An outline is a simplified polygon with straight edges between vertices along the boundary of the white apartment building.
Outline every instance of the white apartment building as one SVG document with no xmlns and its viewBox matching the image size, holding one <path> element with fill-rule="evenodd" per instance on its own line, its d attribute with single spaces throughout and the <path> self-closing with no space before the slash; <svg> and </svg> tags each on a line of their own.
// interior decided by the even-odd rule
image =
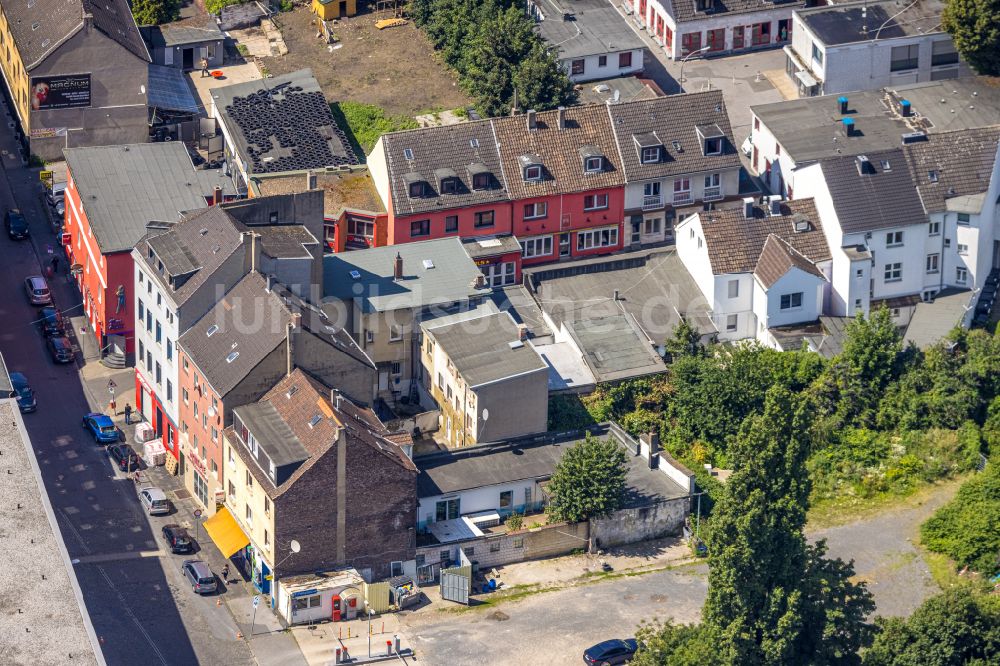
<svg viewBox="0 0 1000 666">
<path fill-rule="evenodd" d="M 720 340 L 756 339 L 770 346 L 775 346 L 770 329 L 816 321 L 823 312 L 831 273 L 831 256 L 814 201 L 807 199 L 785 202 L 776 196 L 760 205 L 752 199 L 746 199 L 742 208 L 699 213 L 684 220 L 678 226 L 677 253 L 711 306 L 713 319 Z"/>
<path fill-rule="evenodd" d="M 924 2 L 900 3 L 888 1 L 871 3 L 857 2 L 799 9 L 794 12 L 791 43 L 785 46 L 786 72 L 801 97 L 878 89 L 922 82 L 951 79 L 972 74 L 967 65 L 961 62 L 951 38 L 941 27 L 942 2 L 931 0 Z"/>
</svg>

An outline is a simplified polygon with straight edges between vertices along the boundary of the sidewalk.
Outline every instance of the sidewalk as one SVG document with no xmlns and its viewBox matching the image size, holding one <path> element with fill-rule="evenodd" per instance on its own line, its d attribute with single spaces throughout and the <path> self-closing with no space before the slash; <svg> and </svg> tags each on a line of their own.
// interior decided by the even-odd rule
<svg viewBox="0 0 1000 666">
<path fill-rule="evenodd" d="M 291 630 L 301 649 L 304 657 L 309 666 L 324 666 L 335 663 L 337 649 L 345 650 L 351 659 L 348 663 L 361 663 L 387 656 L 387 640 L 394 645 L 396 635 L 400 640 L 400 650 L 404 652 L 411 647 L 401 628 L 398 613 L 388 613 L 373 616 L 370 625 L 367 618 L 338 622 L 325 622 L 320 624 L 295 626 Z M 370 651 L 371 659 L 369 659 L 369 625 L 371 629 Z"/>
</svg>

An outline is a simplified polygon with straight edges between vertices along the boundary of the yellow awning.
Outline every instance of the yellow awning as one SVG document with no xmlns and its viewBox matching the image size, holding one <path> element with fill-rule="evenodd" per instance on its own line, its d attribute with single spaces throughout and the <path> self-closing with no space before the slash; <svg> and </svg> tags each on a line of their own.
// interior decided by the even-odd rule
<svg viewBox="0 0 1000 666">
<path fill-rule="evenodd" d="M 249 537 L 243 531 L 230 513 L 227 508 L 223 507 L 212 517 L 207 520 L 204 525 L 206 531 L 227 559 L 250 543 Z"/>
</svg>

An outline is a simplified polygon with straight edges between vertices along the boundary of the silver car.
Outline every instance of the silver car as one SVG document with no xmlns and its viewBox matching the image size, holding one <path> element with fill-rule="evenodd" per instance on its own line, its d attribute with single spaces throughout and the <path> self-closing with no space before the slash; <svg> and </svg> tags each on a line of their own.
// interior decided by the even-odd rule
<svg viewBox="0 0 1000 666">
<path fill-rule="evenodd" d="M 201 595 L 213 593 L 217 590 L 217 579 L 206 562 L 199 560 L 184 560 L 182 567 L 182 571 L 185 576 L 192 585 L 193 591 Z"/>
<path fill-rule="evenodd" d="M 43 306 L 52 304 L 52 296 L 47 282 L 43 276 L 31 276 L 24 279 L 25 294 L 32 305 Z"/>
</svg>

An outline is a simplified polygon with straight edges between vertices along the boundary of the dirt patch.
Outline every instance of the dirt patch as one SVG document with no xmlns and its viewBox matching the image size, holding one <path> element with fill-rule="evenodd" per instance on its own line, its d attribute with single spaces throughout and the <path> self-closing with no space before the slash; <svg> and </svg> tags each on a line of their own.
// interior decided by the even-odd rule
<svg viewBox="0 0 1000 666">
<path fill-rule="evenodd" d="M 469 100 L 458 85 L 456 77 L 435 59 L 432 47 L 421 31 L 411 23 L 379 31 L 374 26 L 376 16 L 372 13 L 366 13 L 340 21 L 332 27 L 341 47 L 330 50 L 323 40 L 316 37 L 320 28 L 313 22 L 319 20 L 305 7 L 275 16 L 288 52 L 285 56 L 261 58 L 272 74 L 278 75 L 309 67 L 330 101 L 348 100 L 378 105 L 389 113 L 411 116 L 424 112 L 457 108 L 469 104 Z"/>
<path fill-rule="evenodd" d="M 509 615 L 499 610 L 497 610 L 485 616 L 489 619 L 496 621 L 506 621 L 510 619 Z"/>
</svg>

